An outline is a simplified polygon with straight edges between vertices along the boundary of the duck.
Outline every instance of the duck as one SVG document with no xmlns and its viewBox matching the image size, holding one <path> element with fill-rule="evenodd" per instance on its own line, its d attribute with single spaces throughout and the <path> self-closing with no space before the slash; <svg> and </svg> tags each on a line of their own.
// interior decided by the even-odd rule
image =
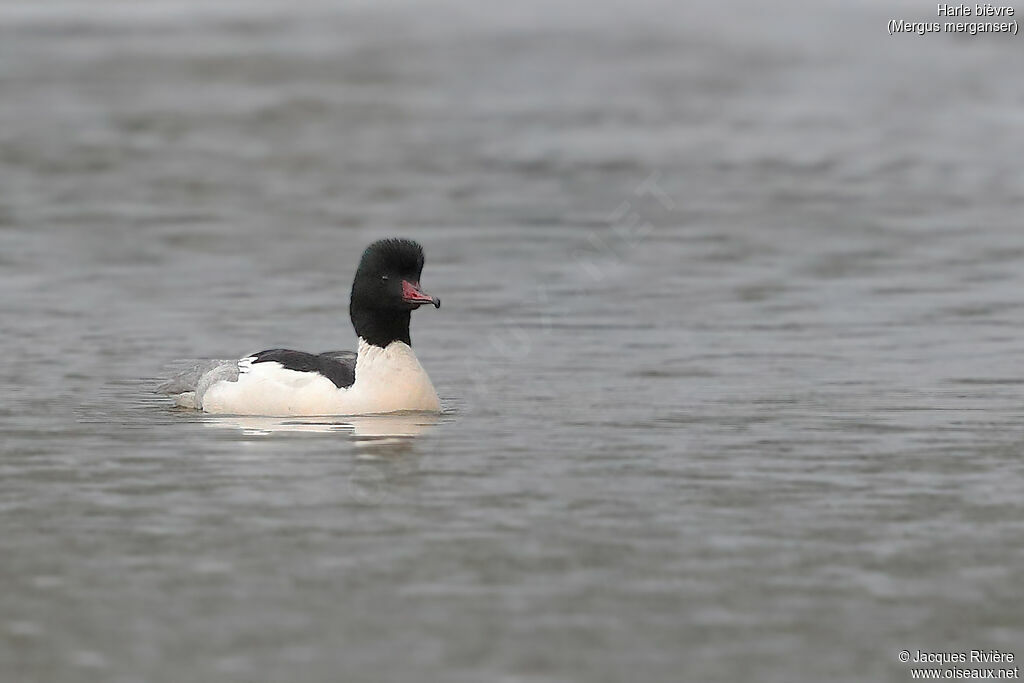
<svg viewBox="0 0 1024 683">
<path fill-rule="evenodd" d="M 422 245 L 410 239 L 390 238 L 371 243 L 363 253 L 354 276 L 349 307 L 350 320 L 358 337 L 358 350 L 312 353 L 281 348 L 269 349 L 230 360 L 206 361 L 172 378 L 159 387 L 158 392 L 171 396 L 177 406 L 212 414 L 274 417 L 364 415 L 409 412 L 440 413 L 440 400 L 429 377 L 413 351 L 410 335 L 411 312 L 425 305 L 440 308 L 441 300 L 424 292 L 420 283 L 425 260 Z"/>
</svg>

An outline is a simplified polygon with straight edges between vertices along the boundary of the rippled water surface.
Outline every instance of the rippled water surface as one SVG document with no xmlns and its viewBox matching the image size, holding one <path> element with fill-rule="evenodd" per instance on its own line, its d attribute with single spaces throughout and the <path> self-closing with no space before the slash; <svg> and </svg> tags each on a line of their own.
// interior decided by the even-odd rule
<svg viewBox="0 0 1024 683">
<path fill-rule="evenodd" d="M 930 21 L 935 5 L 826 3 L 656 4 L 529 3 L 508 8 L 456 3 L 189 3 L 0 3 L 0 383 L 0 663 L 4 681 L 909 681 L 897 651 L 997 648 L 1024 656 L 1024 401 L 1024 141 L 1024 58 L 1018 38 L 886 35 L 887 11 Z M 151 389 L 184 359 L 235 356 L 276 345 L 318 351 L 356 346 L 345 309 L 354 265 L 367 242 L 389 234 L 416 237 L 428 252 L 423 284 L 446 305 L 414 315 L 413 340 L 446 405 L 443 416 L 307 420 L 213 418 L 175 410 Z"/>
</svg>

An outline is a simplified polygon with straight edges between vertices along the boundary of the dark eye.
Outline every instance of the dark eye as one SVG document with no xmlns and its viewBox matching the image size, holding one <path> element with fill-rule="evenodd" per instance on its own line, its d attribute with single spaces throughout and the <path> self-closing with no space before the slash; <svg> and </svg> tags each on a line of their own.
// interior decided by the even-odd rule
<svg viewBox="0 0 1024 683">
<path fill-rule="evenodd" d="M 382 275 L 381 278 L 382 281 L 387 281 L 389 280 L 389 276 L 387 275 Z"/>
</svg>

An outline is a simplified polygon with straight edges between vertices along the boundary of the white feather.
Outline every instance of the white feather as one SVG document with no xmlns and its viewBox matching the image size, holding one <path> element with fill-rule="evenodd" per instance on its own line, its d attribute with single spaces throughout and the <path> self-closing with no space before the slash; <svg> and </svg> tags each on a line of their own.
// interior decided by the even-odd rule
<svg viewBox="0 0 1024 683">
<path fill-rule="evenodd" d="M 276 362 L 253 363 L 254 356 L 238 360 L 239 375 L 236 381 L 221 379 L 212 383 L 200 399 L 202 409 L 208 413 L 265 416 L 354 415 L 411 411 L 440 412 L 440 403 L 433 385 L 410 347 L 402 342 L 393 342 L 384 348 L 371 345 L 361 339 L 356 364 L 354 385 L 340 389 L 320 373 L 289 370 Z"/>
</svg>

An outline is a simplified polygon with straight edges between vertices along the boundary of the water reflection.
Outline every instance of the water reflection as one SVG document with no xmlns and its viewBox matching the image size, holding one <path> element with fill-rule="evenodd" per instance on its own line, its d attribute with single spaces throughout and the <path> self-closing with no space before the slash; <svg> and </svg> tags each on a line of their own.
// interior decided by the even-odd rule
<svg viewBox="0 0 1024 683">
<path fill-rule="evenodd" d="M 236 429 L 246 436 L 265 436 L 284 433 L 341 434 L 352 436 L 359 443 L 383 445 L 405 443 L 429 430 L 441 420 L 440 416 L 426 413 L 400 413 L 384 415 L 333 417 L 329 416 L 309 417 L 220 416 L 210 416 L 203 423 L 215 427 Z"/>
</svg>

